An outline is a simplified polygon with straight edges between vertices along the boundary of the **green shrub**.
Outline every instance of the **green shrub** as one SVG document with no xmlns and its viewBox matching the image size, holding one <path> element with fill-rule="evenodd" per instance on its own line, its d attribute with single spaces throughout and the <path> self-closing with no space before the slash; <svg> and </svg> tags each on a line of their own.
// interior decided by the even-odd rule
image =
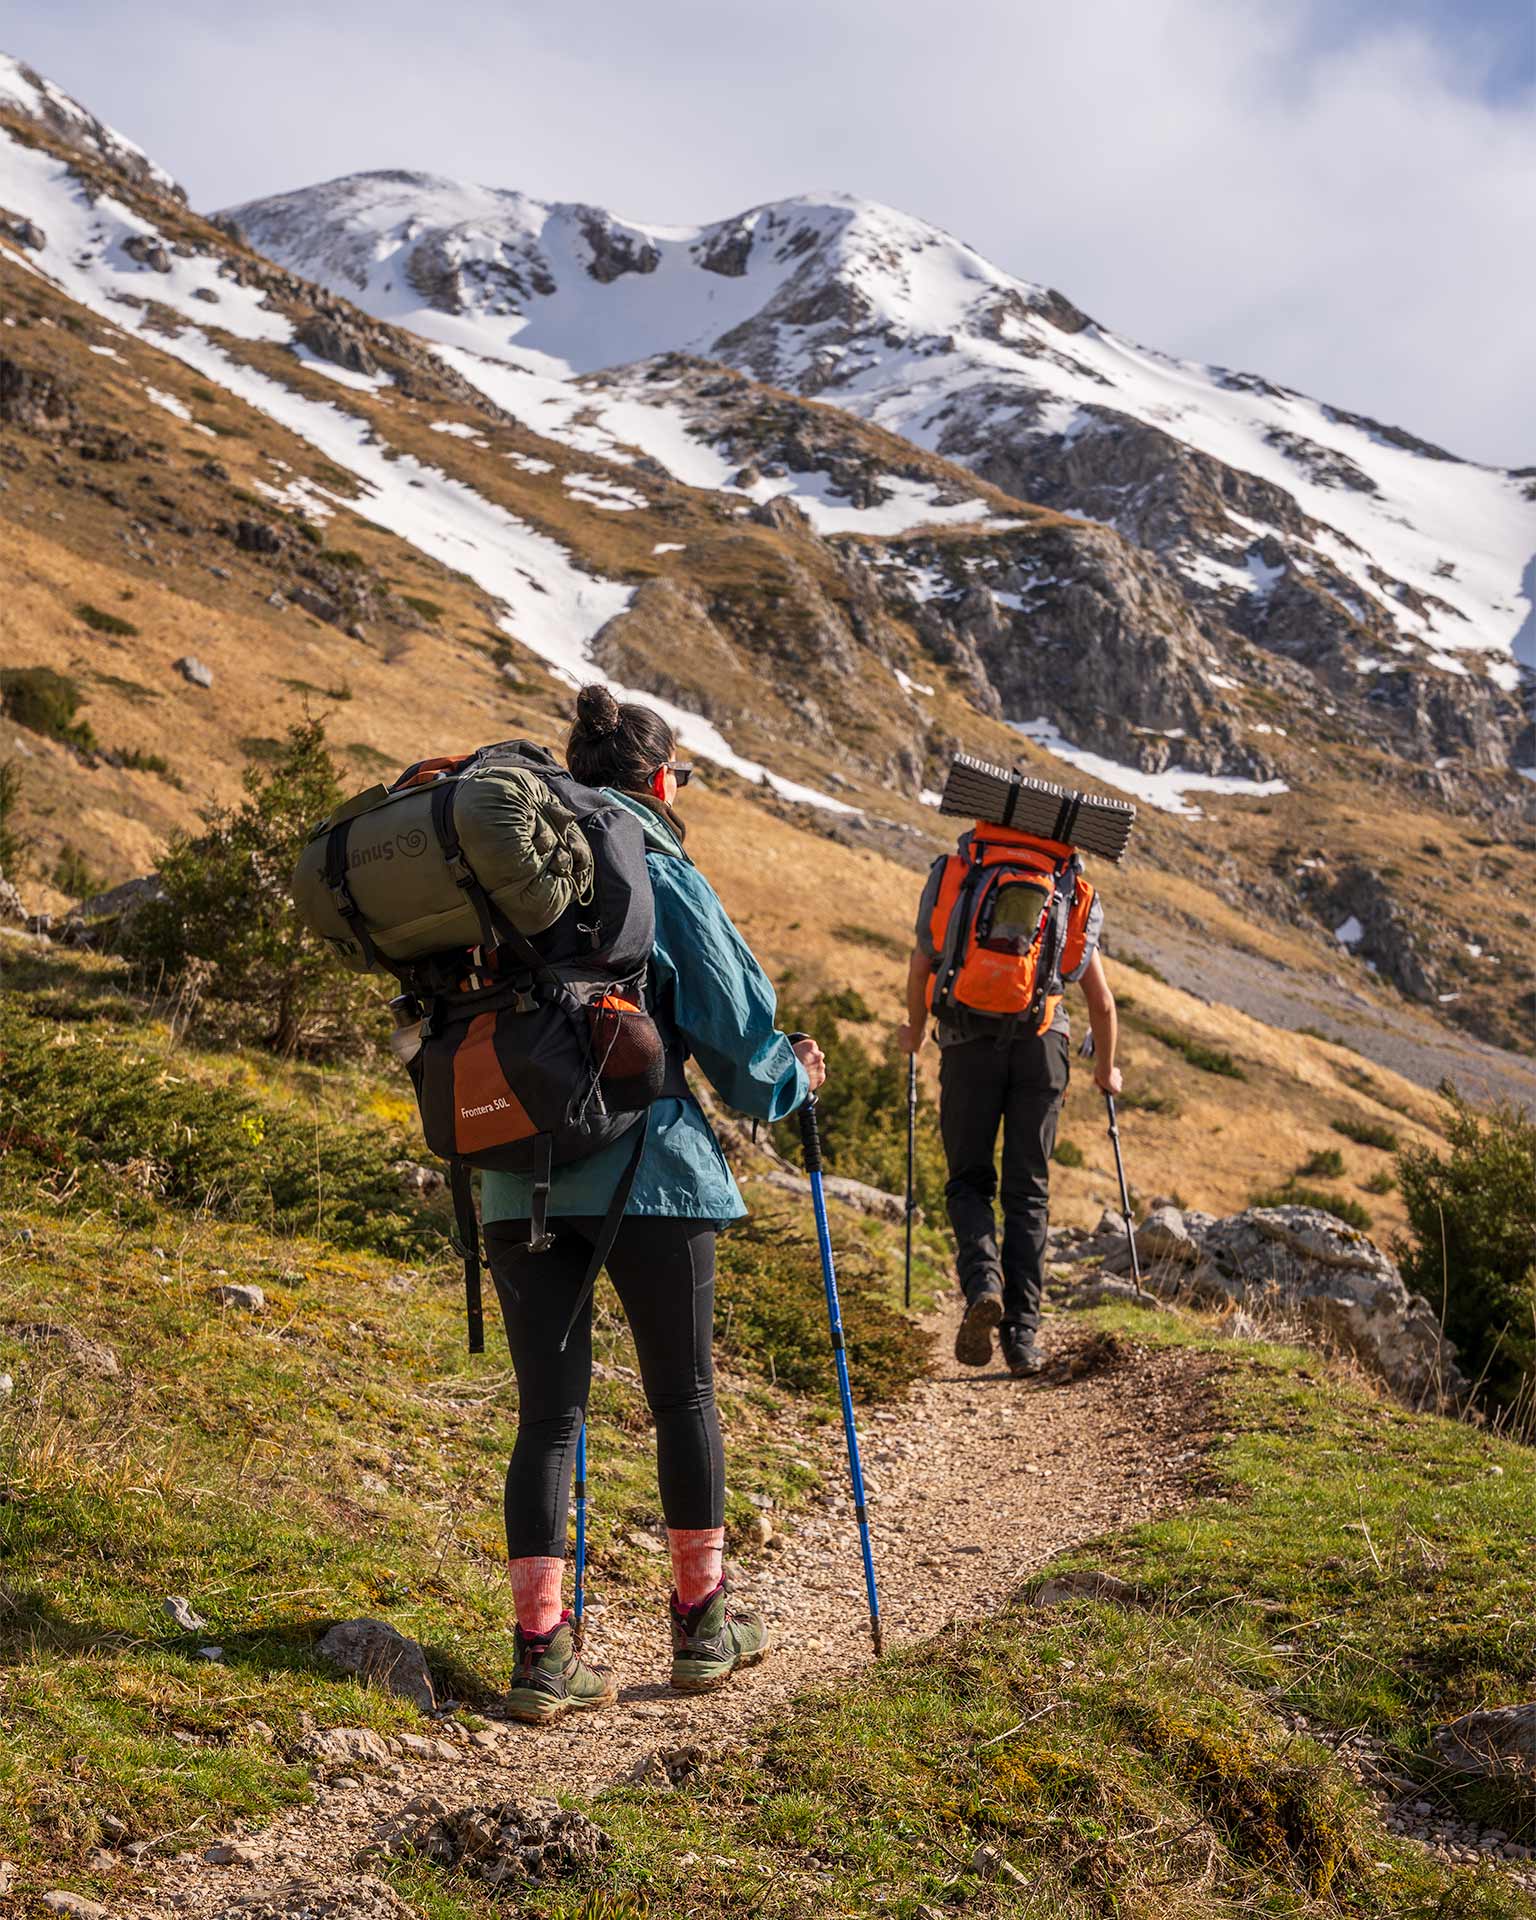
<svg viewBox="0 0 1536 1920">
<path fill-rule="evenodd" d="M 1373 1216 L 1358 1202 L 1323 1189 L 1301 1185 L 1294 1177 L 1283 1186 L 1253 1193 L 1249 1205 L 1258 1208 L 1270 1208 L 1290 1205 L 1310 1208 L 1327 1213 L 1362 1231 L 1368 1231 L 1373 1223 Z"/>
<path fill-rule="evenodd" d="M 863 926 L 856 923 L 848 923 L 835 926 L 832 931 L 835 938 L 853 945 L 865 947 L 897 960 L 906 960 L 911 950 L 911 942 L 884 931 Z"/>
<path fill-rule="evenodd" d="M 1166 984 L 1166 977 L 1154 964 L 1138 955 L 1128 953 L 1111 956 L 1113 962 L 1123 965 L 1160 983 Z"/>
<path fill-rule="evenodd" d="M 719 1241 L 716 1295 L 717 1342 L 724 1356 L 797 1393 L 834 1393 L 835 1377 L 819 1258 L 807 1208 L 804 1234 L 786 1233 L 782 1219 L 753 1220 L 733 1227 Z M 928 1368 L 931 1339 L 888 1300 L 889 1281 L 883 1270 L 857 1252 L 839 1248 L 838 1275 L 850 1375 L 855 1395 L 862 1401 L 898 1400 Z"/>
<path fill-rule="evenodd" d="M 67 841 L 61 847 L 50 876 L 52 883 L 58 890 L 76 901 L 84 900 L 102 891 L 102 881 L 89 866 L 81 850 Z"/>
<path fill-rule="evenodd" d="M 1145 1022 L 1142 1028 L 1148 1035 L 1184 1058 L 1191 1065 L 1204 1072 L 1240 1080 L 1248 1078 L 1245 1071 L 1230 1053 L 1173 1029 Z"/>
<path fill-rule="evenodd" d="M 24 781 L 23 770 L 16 761 L 0 762 L 0 875 L 15 880 L 29 851 L 30 841 L 23 836 L 19 822 L 19 813 Z"/>
<path fill-rule="evenodd" d="M 425 620 L 434 624 L 441 621 L 446 610 L 439 604 L 428 598 L 402 593 L 401 598 L 404 604 L 410 607 Z"/>
<path fill-rule="evenodd" d="M 800 1029 L 815 1035 L 828 1059 L 828 1079 L 818 1098 L 823 1149 L 828 1171 L 865 1181 L 890 1193 L 904 1193 L 906 1174 L 907 1057 L 897 1048 L 893 1031 L 877 1056 L 857 1039 L 843 1034 L 837 1023 L 846 1000 L 841 992 L 820 994 L 806 1006 L 783 1009 L 780 1023 L 788 1030 Z M 919 1082 L 914 1179 L 918 1203 L 936 1217 L 942 1217 L 947 1169 L 938 1130 L 937 1111 Z M 774 1139 L 778 1150 L 797 1163 L 801 1156 L 798 1122 L 792 1118 L 775 1126 Z"/>
<path fill-rule="evenodd" d="M 1329 1148 L 1315 1151 L 1297 1171 L 1297 1178 L 1337 1178 L 1342 1176 L 1345 1170 L 1342 1154 L 1336 1149 Z"/>
<path fill-rule="evenodd" d="M 1119 1109 L 1130 1111 L 1143 1111 L 1176 1116 L 1182 1112 L 1182 1105 L 1177 1096 L 1142 1092 L 1128 1087 L 1116 1098 Z"/>
<path fill-rule="evenodd" d="M 81 1207 L 104 1206 L 131 1222 L 152 1218 L 156 1201 L 256 1223 L 278 1232 L 307 1232 L 404 1259 L 440 1246 L 441 1231 L 427 1212 L 407 1206 L 389 1169 L 401 1156 L 401 1142 L 382 1126 L 349 1126 L 329 1119 L 323 1127 L 265 1105 L 234 1087 L 200 1081 L 120 1029 L 58 1024 L 0 998 L 0 1188 L 13 1198 L 40 1179 L 70 1176 L 70 1198 Z"/>
<path fill-rule="evenodd" d="M 126 939 L 135 958 L 185 984 L 201 1018 L 241 1037 L 251 1037 L 282 1055 L 364 1052 L 377 1040 L 380 991 L 374 983 L 344 970 L 297 916 L 289 886 L 296 861 L 315 824 L 344 797 L 320 721 L 309 719 L 291 728 L 277 757 L 267 765 L 247 767 L 245 800 L 238 809 L 212 812 L 203 835 L 175 839 L 158 864 L 167 899 L 146 906 L 130 923 Z"/>
<path fill-rule="evenodd" d="M 1399 1137 L 1391 1127 L 1382 1122 L 1344 1118 L 1331 1121 L 1333 1130 L 1357 1144 L 1395 1153 L 1399 1148 Z"/>
<path fill-rule="evenodd" d="M 327 549 L 324 556 L 327 562 L 351 571 L 367 571 L 369 564 L 365 557 L 354 549 Z"/>
<path fill-rule="evenodd" d="M 83 697 L 76 682 L 50 668 L 40 667 L 0 669 L 0 710 L 23 728 L 88 751 L 96 749 L 97 741 L 89 723 L 74 719 Z"/>
<path fill-rule="evenodd" d="M 818 999 L 818 1017 L 838 1019 L 858 1024 L 874 1023 L 875 1014 L 858 990 L 851 986 L 824 992 Z"/>
<path fill-rule="evenodd" d="M 1393 1175 L 1384 1169 L 1379 1169 L 1363 1183 L 1363 1190 L 1374 1195 L 1385 1195 L 1395 1190 L 1397 1182 Z"/>
<path fill-rule="evenodd" d="M 140 631 L 136 624 L 120 616 L 98 608 L 89 603 L 81 602 L 74 608 L 75 614 L 86 626 L 94 631 L 113 636 L 128 637 L 136 636 Z"/>
<path fill-rule="evenodd" d="M 1495 1404 L 1512 1407 L 1523 1400 L 1527 1419 L 1536 1389 L 1536 1122 L 1511 1102 L 1478 1112 L 1448 1084 L 1442 1087 L 1447 1150 L 1410 1146 L 1397 1156 L 1397 1171 L 1409 1222 L 1409 1233 L 1394 1246 L 1408 1286 L 1444 1309 L 1445 1330 L 1459 1347 L 1467 1373 L 1485 1378 L 1486 1392 Z"/>
<path fill-rule="evenodd" d="M 1057 1141 L 1051 1157 L 1056 1164 L 1071 1168 L 1082 1167 L 1085 1163 L 1085 1157 L 1082 1148 L 1070 1140 L 1062 1139 Z"/>
</svg>

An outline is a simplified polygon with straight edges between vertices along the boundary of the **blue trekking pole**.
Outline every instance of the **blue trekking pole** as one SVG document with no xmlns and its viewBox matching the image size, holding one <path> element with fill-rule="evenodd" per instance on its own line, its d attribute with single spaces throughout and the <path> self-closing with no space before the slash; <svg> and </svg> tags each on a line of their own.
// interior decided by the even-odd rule
<svg viewBox="0 0 1536 1920">
<path fill-rule="evenodd" d="M 576 1524 L 575 1569 L 573 1604 L 573 1637 L 578 1651 L 582 1645 L 584 1608 L 584 1577 L 586 1556 L 587 1462 L 587 1443 L 586 1426 L 584 1421 L 578 1435 L 574 1485 Z"/>
<path fill-rule="evenodd" d="M 877 1656 L 883 1652 L 883 1639 L 861 1464 L 822 1177 L 822 1157 L 815 1095 L 811 1094 L 800 1110 L 799 1121 L 806 1168 L 811 1185 L 830 1326 L 831 1342 L 834 1351 L 856 1517 L 859 1530 L 873 1646 Z M 809 1037 L 795 1034 L 792 1039 Z"/>
</svg>

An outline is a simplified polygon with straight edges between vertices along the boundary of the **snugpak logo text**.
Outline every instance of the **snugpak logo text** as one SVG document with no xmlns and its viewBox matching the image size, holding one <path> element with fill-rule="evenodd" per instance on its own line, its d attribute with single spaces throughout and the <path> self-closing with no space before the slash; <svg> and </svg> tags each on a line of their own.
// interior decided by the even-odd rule
<svg viewBox="0 0 1536 1920">
<path fill-rule="evenodd" d="M 392 861 L 397 851 L 405 857 L 418 857 L 427 849 L 428 837 L 423 829 L 408 829 L 396 834 L 393 841 L 385 840 L 370 845 L 356 847 L 350 852 L 347 865 L 349 871 L 371 864 Z"/>
<path fill-rule="evenodd" d="M 461 1119 L 481 1117 L 499 1111 L 509 1110 L 511 1102 L 504 1097 L 499 1096 L 490 1102 L 475 1107 L 461 1107 L 458 1112 Z"/>
</svg>

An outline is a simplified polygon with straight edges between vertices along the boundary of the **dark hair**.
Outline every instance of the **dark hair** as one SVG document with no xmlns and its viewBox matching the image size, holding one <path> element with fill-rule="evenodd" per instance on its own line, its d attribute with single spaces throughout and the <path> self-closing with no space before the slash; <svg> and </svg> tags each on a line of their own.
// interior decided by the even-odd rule
<svg viewBox="0 0 1536 1920">
<path fill-rule="evenodd" d="M 676 740 L 672 730 L 656 711 L 636 703 L 619 703 L 607 686 L 592 684 L 578 692 L 576 718 L 567 741 L 566 758 L 570 772 L 586 785 L 611 787 L 638 792 L 647 790 L 657 769 L 675 756 Z"/>
</svg>

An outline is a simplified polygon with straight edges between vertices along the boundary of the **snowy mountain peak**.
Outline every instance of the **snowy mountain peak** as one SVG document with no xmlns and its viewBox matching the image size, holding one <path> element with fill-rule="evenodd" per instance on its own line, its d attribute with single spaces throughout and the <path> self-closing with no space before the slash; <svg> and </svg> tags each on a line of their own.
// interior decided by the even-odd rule
<svg viewBox="0 0 1536 1920">
<path fill-rule="evenodd" d="M 187 195 L 170 174 L 150 161 L 141 148 L 98 118 L 66 92 L 15 57 L 0 52 L 0 110 L 9 110 L 39 122 L 68 144 L 96 156 L 132 182 L 145 184 L 184 202 Z"/>
</svg>

